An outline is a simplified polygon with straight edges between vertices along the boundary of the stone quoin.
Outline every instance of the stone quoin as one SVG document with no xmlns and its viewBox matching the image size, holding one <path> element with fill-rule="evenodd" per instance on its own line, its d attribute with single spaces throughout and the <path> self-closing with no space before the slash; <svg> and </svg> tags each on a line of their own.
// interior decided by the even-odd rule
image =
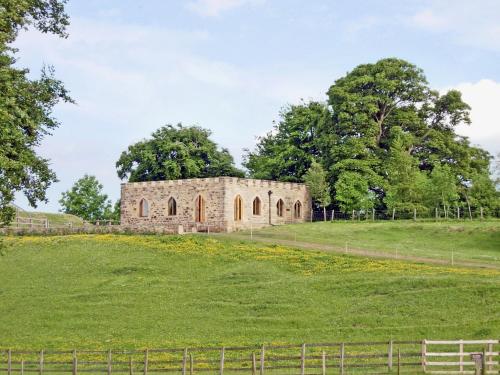
<svg viewBox="0 0 500 375">
<path fill-rule="evenodd" d="M 305 184 L 230 177 L 216 177 L 214 178 L 203 178 L 127 183 L 121 184 L 121 224 L 125 230 L 156 232 L 177 233 L 203 231 L 232 231 L 291 223 L 301 223 L 310 219 L 312 199 Z"/>
</svg>

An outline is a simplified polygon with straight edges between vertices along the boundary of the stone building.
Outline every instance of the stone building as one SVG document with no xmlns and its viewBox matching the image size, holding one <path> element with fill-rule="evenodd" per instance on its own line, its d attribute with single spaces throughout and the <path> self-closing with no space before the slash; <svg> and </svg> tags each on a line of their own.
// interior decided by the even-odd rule
<svg viewBox="0 0 500 375">
<path fill-rule="evenodd" d="M 215 177 L 178 180 L 157 181 L 130 183 L 123 183 L 121 187 L 121 225 L 127 230 L 177 233 L 203 231 L 231 231 L 290 223 L 297 223 L 309 221 L 311 212 L 311 197 L 305 185 L 300 183 L 292 183 L 230 177 Z"/>
</svg>

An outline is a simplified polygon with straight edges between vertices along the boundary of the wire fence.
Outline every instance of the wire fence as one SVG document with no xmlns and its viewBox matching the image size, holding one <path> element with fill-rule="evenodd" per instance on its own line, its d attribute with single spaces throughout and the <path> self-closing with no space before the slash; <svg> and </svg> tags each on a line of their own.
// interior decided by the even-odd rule
<svg viewBox="0 0 500 375">
<path fill-rule="evenodd" d="M 321 209 L 312 209 L 311 214 L 310 221 L 331 221 L 340 220 L 363 221 L 390 220 L 433 220 L 437 221 L 442 220 L 482 220 L 494 218 L 500 218 L 500 209 L 491 209 L 479 208 L 469 209 L 458 206 L 458 207 L 444 209 L 442 208 L 436 208 L 433 210 L 416 210 L 418 209 L 404 210 L 395 209 L 389 210 L 378 210 L 374 209 L 356 210 L 352 210 L 348 212 L 332 209 L 325 210 Z"/>
</svg>

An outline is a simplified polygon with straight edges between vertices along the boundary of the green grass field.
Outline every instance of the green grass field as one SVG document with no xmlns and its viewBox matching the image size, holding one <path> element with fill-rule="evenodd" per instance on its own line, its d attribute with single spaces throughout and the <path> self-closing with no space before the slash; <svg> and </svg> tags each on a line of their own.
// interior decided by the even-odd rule
<svg viewBox="0 0 500 375">
<path fill-rule="evenodd" d="M 0 260 L 0 342 L 2 347 L 25 348 L 132 348 L 200 345 L 319 342 L 344 340 L 355 341 L 437 338 L 491 338 L 500 336 L 500 270 L 489 269 L 449 267 L 390 260 L 380 260 L 233 240 L 222 237 L 195 236 L 74 235 L 60 236 L 4 237 Z M 452 241 L 463 232 L 449 232 Z"/>
<path fill-rule="evenodd" d="M 438 259 L 451 261 L 452 252 L 455 261 L 460 261 L 484 263 L 500 266 L 500 221 L 496 220 L 489 221 L 466 221 L 418 222 L 406 221 L 364 222 L 337 221 L 333 222 L 321 222 L 271 227 L 254 231 L 255 238 L 280 239 L 315 244 L 328 245 L 337 250 L 352 249 L 357 249 L 382 253 L 390 255 L 403 255 Z M 238 237 L 244 236 L 249 237 L 250 232 L 236 233 Z"/>
</svg>

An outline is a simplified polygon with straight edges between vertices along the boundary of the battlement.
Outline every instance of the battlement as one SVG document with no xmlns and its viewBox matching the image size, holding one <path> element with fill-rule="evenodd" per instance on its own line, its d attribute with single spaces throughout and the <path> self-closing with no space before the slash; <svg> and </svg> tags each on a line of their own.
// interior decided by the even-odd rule
<svg viewBox="0 0 500 375">
<path fill-rule="evenodd" d="M 203 185 L 237 185 L 249 187 L 260 187 L 277 188 L 289 190 L 307 190 L 305 183 L 284 182 L 269 180 L 256 179 L 233 177 L 223 177 L 198 178 L 171 180 L 136 182 L 132 182 L 122 183 L 121 185 L 133 188 L 148 187 L 175 186 L 185 186 L 194 185 L 198 186 Z"/>
</svg>

